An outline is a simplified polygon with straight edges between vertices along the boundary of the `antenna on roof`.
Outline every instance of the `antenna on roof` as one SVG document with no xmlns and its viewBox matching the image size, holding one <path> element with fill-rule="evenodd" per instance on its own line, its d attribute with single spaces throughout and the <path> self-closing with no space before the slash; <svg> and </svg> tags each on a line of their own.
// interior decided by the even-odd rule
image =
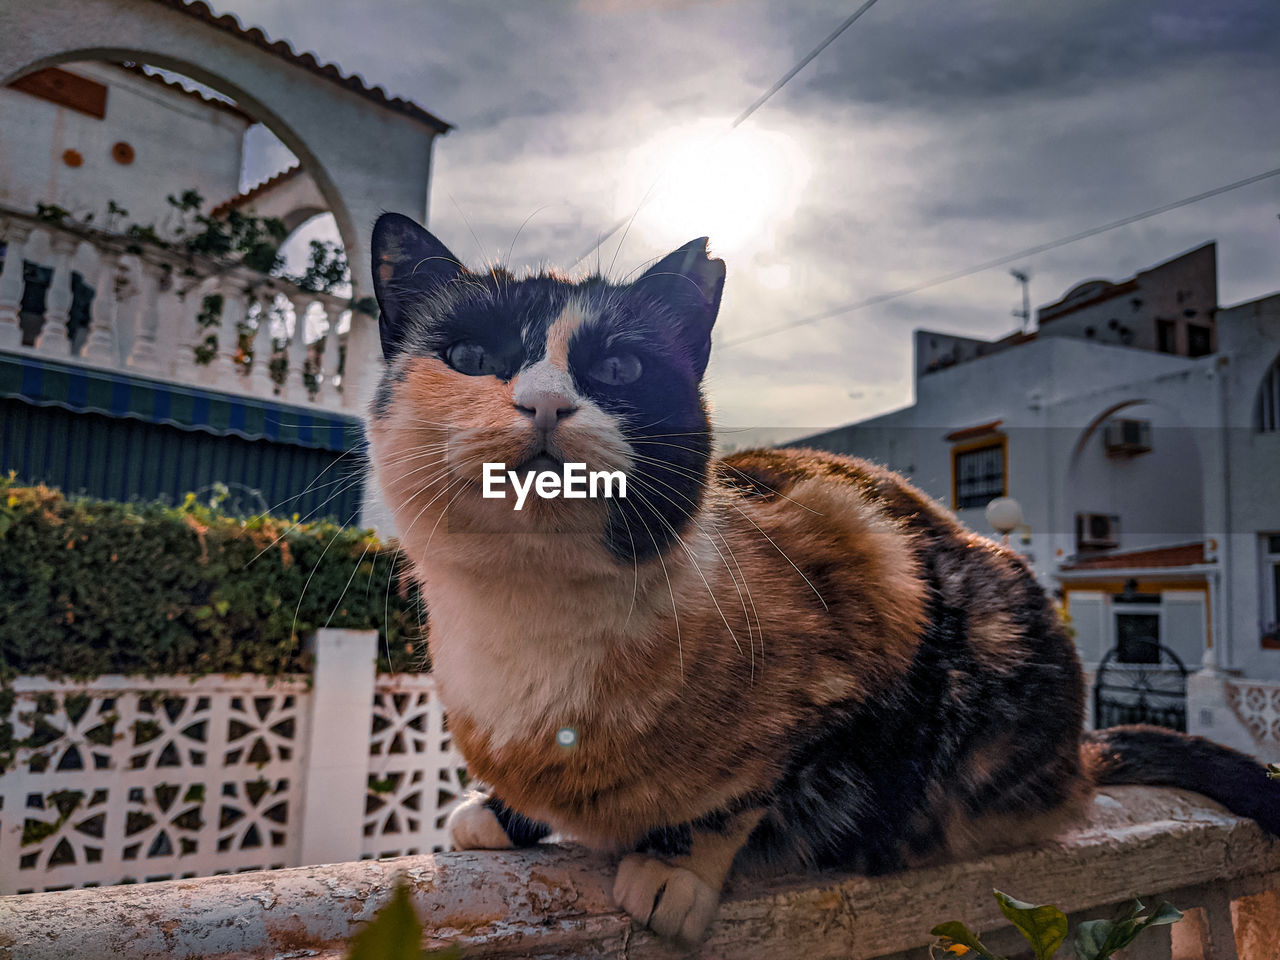
<svg viewBox="0 0 1280 960">
<path fill-rule="evenodd" d="M 1029 271 L 1014 268 L 1010 270 L 1010 275 L 1020 283 L 1022 291 L 1022 306 L 1021 310 L 1012 311 L 1012 315 L 1022 321 L 1021 332 L 1027 332 L 1030 325 L 1031 315 L 1029 293 L 1029 285 L 1030 275 Z"/>
</svg>

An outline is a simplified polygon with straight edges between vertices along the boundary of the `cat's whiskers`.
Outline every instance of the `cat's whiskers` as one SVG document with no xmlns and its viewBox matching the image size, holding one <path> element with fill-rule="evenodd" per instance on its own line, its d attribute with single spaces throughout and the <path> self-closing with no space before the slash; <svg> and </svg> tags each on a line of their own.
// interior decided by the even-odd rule
<svg viewBox="0 0 1280 960">
<path fill-rule="evenodd" d="M 752 633 L 751 615 L 748 611 L 746 598 L 743 593 L 743 585 L 745 585 L 745 576 L 742 584 L 740 584 L 733 570 L 729 566 L 728 560 L 725 558 L 724 554 L 716 544 L 713 536 L 707 530 L 696 518 L 696 513 L 690 517 L 690 521 L 701 533 L 716 552 L 730 577 L 738 594 L 739 600 L 743 610 L 744 618 L 744 622 L 746 623 L 751 662 L 751 676 L 754 680 L 755 655 L 754 640 Z M 632 481 L 633 485 L 646 489 L 650 492 L 662 497 L 674 506 L 678 508 L 682 506 L 669 496 L 636 477 L 632 477 Z M 650 477 L 646 479 L 661 483 L 679 495 L 681 493 L 676 488 L 654 477 Z M 692 507 L 696 510 L 697 504 L 689 497 L 682 495 L 682 498 Z M 736 635 L 734 637 L 735 643 L 738 647 L 739 652 L 742 653 L 741 648 L 737 641 Z M 741 568 L 738 566 L 736 556 L 734 556 L 734 563 L 741 572 Z M 733 553 L 727 542 L 724 540 L 726 548 L 730 549 L 730 553 Z M 761 642 L 763 650 L 763 633 L 761 628 Z M 681 539 L 683 546 L 683 540 L 677 534 L 677 539 Z M 671 527 L 670 522 L 662 519 Z M 714 518 L 711 519 L 714 530 Z M 754 612 L 754 603 L 752 600 L 752 609 Z M 672 526 L 673 534 L 677 533 Z M 757 624 L 759 627 L 759 620 L 757 615 Z M 730 630 L 731 636 L 733 636 L 732 630 Z M 713 596 L 713 602 L 715 602 L 714 594 Z M 719 611 L 719 606 L 717 602 L 717 608 Z"/>
<path fill-rule="evenodd" d="M 739 641 L 720 605 L 714 591 L 694 553 L 685 542 L 673 525 L 658 511 L 638 491 L 633 489 L 629 495 L 634 495 L 640 500 L 641 504 L 649 508 L 658 519 L 671 531 L 674 541 L 680 545 L 688 557 L 695 571 L 702 581 L 715 608 L 739 652 L 743 652 Z M 642 484 L 636 484 L 633 479 L 633 486 L 645 486 Z"/>
<path fill-rule="evenodd" d="M 424 555 L 427 548 L 430 544 L 441 521 L 443 520 L 449 509 L 453 504 L 466 490 L 466 477 L 460 477 L 459 480 L 463 481 L 458 490 L 445 506 L 441 510 L 435 524 L 422 548 Z M 447 489 L 452 488 L 452 483 Z"/>
<path fill-rule="evenodd" d="M 624 630 L 629 624 L 636 607 L 638 597 L 639 575 L 639 568 L 638 557 L 630 524 L 624 512 L 620 511 L 619 515 L 628 534 L 633 560 L 634 577 L 633 582 L 633 595 L 631 604 L 623 626 Z"/>
<path fill-rule="evenodd" d="M 346 521 L 338 526 L 334 534 L 324 548 L 319 558 L 315 561 L 300 593 L 290 631 L 293 636 L 297 636 L 297 622 L 303 602 L 310 584 L 315 575 L 319 570 L 325 557 L 332 546 L 337 540 L 347 526 L 351 524 L 360 511 L 361 507 L 357 506 L 356 510 L 348 517 Z"/>
<path fill-rule="evenodd" d="M 343 484 L 308 513 L 305 517 L 300 517 L 288 524 L 284 530 L 249 560 L 246 566 L 253 563 L 292 532 L 296 530 L 312 516 L 334 499 L 361 482 L 362 476 L 358 473 L 349 478 L 333 482 Z M 358 508 L 353 517 L 359 513 Z"/>
<path fill-rule="evenodd" d="M 426 448 L 416 448 L 386 461 L 383 468 L 400 466 L 430 458 L 434 462 L 442 462 L 447 461 L 447 447 L 430 449 Z"/>
<path fill-rule="evenodd" d="M 669 596 L 671 601 L 674 627 L 677 644 L 679 671 L 682 685 L 684 681 L 683 650 L 681 630 L 677 604 L 674 589 L 667 566 L 652 530 L 638 511 L 636 517 L 644 527 L 654 548 L 655 554 L 663 572 L 668 588 Z"/>
<path fill-rule="evenodd" d="M 509 246 L 506 258 L 506 262 L 510 263 L 512 256 L 514 247 L 524 229 L 535 216 L 552 205 L 551 203 L 546 203 L 536 209 L 525 218 L 515 233 Z"/>
<path fill-rule="evenodd" d="M 322 469 L 302 491 L 280 501 L 263 512 L 260 516 L 271 516 L 287 503 L 300 498 L 311 491 L 323 476 L 349 456 L 354 456 L 360 459 L 368 459 L 367 455 L 360 451 L 354 450 L 348 450 L 339 455 L 327 466 Z M 337 477 L 323 485 L 326 486 L 333 483 L 342 482 L 345 478 Z"/>
<path fill-rule="evenodd" d="M 443 489 L 424 504 L 404 531 L 400 533 L 399 539 L 402 544 L 407 543 L 413 528 L 426 510 L 451 488 L 454 483 L 450 482 Z M 384 608 L 389 610 L 389 597 L 391 582 L 395 564 L 389 572 L 384 600 Z M 449 470 L 444 470 L 441 475 L 426 486 L 432 486 L 444 477 L 449 475 Z M 401 556 L 405 555 L 402 550 Z"/>
<path fill-rule="evenodd" d="M 822 513 L 792 498 L 761 482 L 756 478 L 749 477 L 741 471 L 722 460 L 716 462 L 718 466 L 727 469 L 756 486 L 760 487 L 817 516 L 822 516 Z M 656 443 L 646 437 L 629 440 L 631 446 L 648 445 L 656 445 L 670 447 L 686 451 L 689 449 L 678 444 L 666 443 Z"/>
<path fill-rule="evenodd" d="M 340 607 L 365 557 L 375 541 L 371 538 L 367 538 L 363 551 L 353 566 L 352 572 L 343 589 L 340 593 L 324 625 L 327 629 Z M 390 631 L 383 630 L 384 636 L 388 644 L 388 663 L 390 663 L 389 639 L 386 635 Z"/>
<path fill-rule="evenodd" d="M 698 514 L 694 513 L 689 520 L 707 537 L 731 576 L 743 607 L 744 618 L 746 622 L 752 662 L 752 680 L 754 676 L 754 644 L 752 636 L 751 617 L 755 616 L 757 630 L 761 644 L 761 651 L 763 657 L 764 645 L 763 628 L 751 594 L 749 585 L 736 555 L 723 532 L 716 528 L 712 517 L 712 528 L 732 557 L 734 564 L 742 578 L 740 586 L 737 577 L 729 567 L 724 555 L 716 545 L 712 537 L 697 519 Z M 648 476 L 646 480 L 662 484 L 683 499 L 691 507 L 697 510 L 698 503 L 674 486 L 656 477 Z M 680 504 L 659 490 L 651 490 L 679 508 Z M 634 476 L 632 482 L 646 487 L 646 484 Z M 751 605 L 751 612 L 746 611 L 748 599 Z M 743 588 L 746 588 L 746 598 L 743 597 Z"/>
<path fill-rule="evenodd" d="M 764 530 L 738 505 L 728 501 L 728 505 L 746 519 L 798 573 L 823 604 L 824 609 L 829 609 L 828 604 L 817 589 L 800 568 Z M 697 479 L 698 475 L 667 461 L 635 454 L 634 458 L 639 461 L 654 464 Z"/>
</svg>

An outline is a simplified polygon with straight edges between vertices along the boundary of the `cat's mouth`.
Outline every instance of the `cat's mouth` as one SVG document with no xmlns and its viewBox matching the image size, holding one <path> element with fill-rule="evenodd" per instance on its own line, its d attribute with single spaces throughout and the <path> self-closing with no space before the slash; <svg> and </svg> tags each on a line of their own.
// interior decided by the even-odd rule
<svg viewBox="0 0 1280 960">
<path fill-rule="evenodd" d="M 540 450 L 520 463 L 509 469 L 521 476 L 528 473 L 536 474 L 549 471 L 560 473 L 563 469 L 564 461 L 556 457 L 545 450 Z"/>
</svg>

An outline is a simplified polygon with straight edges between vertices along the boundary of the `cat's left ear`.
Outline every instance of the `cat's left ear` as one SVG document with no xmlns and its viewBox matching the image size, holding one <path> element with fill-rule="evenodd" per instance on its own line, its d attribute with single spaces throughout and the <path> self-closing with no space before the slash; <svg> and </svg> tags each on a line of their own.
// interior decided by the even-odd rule
<svg viewBox="0 0 1280 960">
<path fill-rule="evenodd" d="M 660 299 L 674 310 L 681 328 L 681 338 L 689 351 L 698 377 L 702 376 L 708 361 L 711 342 L 711 331 L 719 309 L 725 278 L 725 265 L 722 260 L 708 257 L 708 238 L 704 237 L 689 242 L 660 260 L 632 284 L 633 290 Z"/>
<path fill-rule="evenodd" d="M 403 345 L 410 309 L 415 303 L 458 276 L 464 269 L 456 257 L 433 235 L 410 218 L 399 214 L 387 213 L 379 216 L 372 234 L 372 260 L 374 289 L 380 310 L 379 330 L 384 357 L 390 359 Z"/>
</svg>

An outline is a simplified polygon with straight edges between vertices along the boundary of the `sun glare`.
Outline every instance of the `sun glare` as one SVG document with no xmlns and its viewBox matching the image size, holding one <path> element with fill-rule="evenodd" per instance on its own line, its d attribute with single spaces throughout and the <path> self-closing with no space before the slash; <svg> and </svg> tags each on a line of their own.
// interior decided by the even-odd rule
<svg viewBox="0 0 1280 960">
<path fill-rule="evenodd" d="M 800 199 L 809 170 L 805 152 L 791 136 L 748 125 L 726 133 L 718 121 L 669 130 L 633 152 L 624 172 L 623 185 L 619 195 L 619 217 L 629 217 L 639 208 L 634 228 L 658 243 L 677 243 L 703 234 L 710 237 L 714 251 L 738 253 L 771 248 L 777 229 L 787 223 Z"/>
</svg>

